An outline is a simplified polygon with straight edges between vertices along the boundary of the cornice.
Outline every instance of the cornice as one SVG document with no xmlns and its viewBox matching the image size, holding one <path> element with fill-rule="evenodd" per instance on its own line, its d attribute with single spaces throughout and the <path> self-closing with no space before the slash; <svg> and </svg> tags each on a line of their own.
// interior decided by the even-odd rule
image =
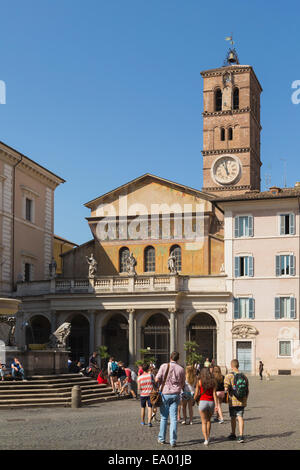
<svg viewBox="0 0 300 470">
<path fill-rule="evenodd" d="M 200 72 L 201 76 L 204 78 L 209 77 L 220 76 L 224 75 L 224 73 L 229 71 L 235 74 L 238 73 L 243 73 L 253 71 L 252 67 L 250 66 L 246 66 L 238 65 L 236 66 L 231 66 L 214 69 L 209 70 Z"/>
<path fill-rule="evenodd" d="M 249 148 L 240 148 L 222 149 L 206 150 L 202 150 L 201 152 L 203 156 L 217 155 L 228 154 L 233 153 L 231 154 L 240 153 L 248 153 L 252 151 L 251 147 L 247 147 Z"/>
<path fill-rule="evenodd" d="M 212 112 L 204 111 L 202 114 L 203 117 L 211 117 L 229 115 L 236 114 L 240 114 L 248 112 L 252 111 L 251 110 L 251 109 L 248 105 L 247 107 L 240 109 L 233 110 L 233 109 L 228 110 L 216 111 Z"/>
<path fill-rule="evenodd" d="M 229 186 L 219 187 L 202 187 L 203 191 L 209 192 L 224 191 L 235 191 L 239 190 L 242 191 L 247 190 L 251 190 L 251 186 L 249 185 L 230 185 L 232 186 L 227 185 Z"/>
</svg>

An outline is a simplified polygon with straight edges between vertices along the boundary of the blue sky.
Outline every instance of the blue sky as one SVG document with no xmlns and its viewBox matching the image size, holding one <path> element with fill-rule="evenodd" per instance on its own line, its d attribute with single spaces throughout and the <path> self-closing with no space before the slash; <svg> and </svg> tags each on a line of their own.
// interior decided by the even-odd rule
<svg viewBox="0 0 300 470">
<path fill-rule="evenodd" d="M 68 181 L 56 190 L 55 209 L 55 233 L 81 244 L 92 237 L 85 219 L 90 214 L 84 203 L 147 172 L 200 189 L 202 185 L 202 79 L 199 71 L 222 66 L 228 47 L 225 37 L 233 33 L 241 63 L 253 66 L 263 88 L 261 104 L 262 132 L 261 136 L 262 190 L 265 184 L 265 174 L 271 174 L 273 184 L 283 186 L 283 159 L 287 160 L 287 185 L 292 186 L 300 177 L 299 170 L 300 148 L 299 139 L 300 105 L 291 104 L 292 82 L 300 79 L 299 29 L 300 3 L 295 1 L 288 2 L 247 0 L 206 2 L 199 0 L 34 0 L 7 2 L 1 0 L 0 57 L 0 79 L 6 83 L 7 90 L 6 105 L 0 105 L 0 139 Z"/>
</svg>

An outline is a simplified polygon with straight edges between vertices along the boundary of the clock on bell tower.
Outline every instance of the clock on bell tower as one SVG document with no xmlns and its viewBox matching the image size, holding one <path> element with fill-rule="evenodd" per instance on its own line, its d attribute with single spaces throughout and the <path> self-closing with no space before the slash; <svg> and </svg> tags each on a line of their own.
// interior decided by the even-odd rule
<svg viewBox="0 0 300 470">
<path fill-rule="evenodd" d="M 204 105 L 203 116 L 203 191 L 225 196 L 231 193 L 241 193 L 251 190 L 260 190 L 260 169 L 261 165 L 260 154 L 260 94 L 262 89 L 252 67 L 248 65 L 240 65 L 235 49 L 230 49 L 223 67 L 200 72 L 204 80 L 203 89 L 203 101 Z"/>
</svg>

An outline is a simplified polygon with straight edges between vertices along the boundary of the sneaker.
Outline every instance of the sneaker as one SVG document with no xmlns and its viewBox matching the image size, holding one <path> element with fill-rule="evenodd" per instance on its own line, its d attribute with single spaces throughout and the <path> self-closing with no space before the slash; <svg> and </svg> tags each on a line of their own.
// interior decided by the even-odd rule
<svg viewBox="0 0 300 470">
<path fill-rule="evenodd" d="M 165 441 L 160 441 L 162 440 L 158 439 L 158 443 L 161 444 L 165 444 Z"/>
<path fill-rule="evenodd" d="M 176 443 L 171 443 L 171 447 L 176 447 Z"/>
<path fill-rule="evenodd" d="M 229 441 L 230 440 L 235 440 L 236 439 L 236 435 L 232 433 L 228 436 Z"/>
<path fill-rule="evenodd" d="M 191 425 L 193 425 L 193 422 L 191 421 L 188 423 Z"/>
<path fill-rule="evenodd" d="M 208 446 L 209 442 L 208 440 L 205 440 L 204 443 L 205 446 Z"/>
<path fill-rule="evenodd" d="M 239 436 L 238 438 L 238 442 L 241 443 L 245 442 L 244 441 L 244 437 L 243 436 Z"/>
<path fill-rule="evenodd" d="M 149 425 L 147 426 L 152 427 L 152 423 L 151 422 L 147 424 Z"/>
<path fill-rule="evenodd" d="M 223 418 L 222 420 L 219 421 L 219 424 L 225 423 L 224 422 Z"/>
<path fill-rule="evenodd" d="M 182 425 L 186 425 L 187 424 L 185 420 L 184 419 L 181 423 Z"/>
<path fill-rule="evenodd" d="M 146 424 L 143 422 L 141 422 L 141 425 L 144 426 Z"/>
</svg>

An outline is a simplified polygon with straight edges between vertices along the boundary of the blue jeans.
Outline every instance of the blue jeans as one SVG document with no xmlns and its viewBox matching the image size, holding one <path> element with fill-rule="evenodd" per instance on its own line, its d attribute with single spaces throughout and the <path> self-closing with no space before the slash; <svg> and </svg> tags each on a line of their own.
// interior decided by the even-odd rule
<svg viewBox="0 0 300 470">
<path fill-rule="evenodd" d="M 24 381 L 24 370 L 25 369 L 21 368 L 17 371 L 13 368 L 12 367 L 11 371 L 13 379 L 15 379 L 16 374 L 21 375 L 21 376 Z"/>
<path fill-rule="evenodd" d="M 160 426 L 160 431 L 158 437 L 159 441 L 165 441 L 166 437 L 167 426 L 169 414 L 170 416 L 170 445 L 175 444 L 177 440 L 177 415 L 178 407 L 180 400 L 180 394 L 168 394 L 166 395 L 162 395 L 162 403 L 160 407 L 160 413 L 161 417 Z"/>
</svg>

